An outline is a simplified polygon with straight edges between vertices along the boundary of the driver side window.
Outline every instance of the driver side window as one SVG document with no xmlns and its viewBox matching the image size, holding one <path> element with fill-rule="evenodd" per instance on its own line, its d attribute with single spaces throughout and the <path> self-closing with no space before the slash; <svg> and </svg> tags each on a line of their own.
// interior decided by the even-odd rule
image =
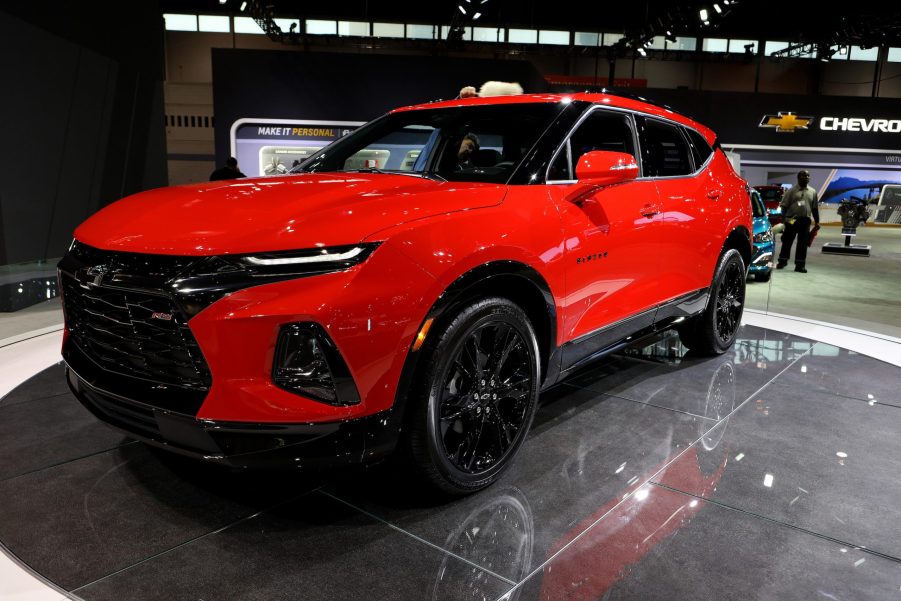
<svg viewBox="0 0 901 601">
<path fill-rule="evenodd" d="M 589 151 L 610 151 L 626 153 L 634 156 L 634 138 L 629 116 L 624 113 L 596 109 L 582 122 L 561 148 L 549 170 L 548 181 L 576 180 L 575 168 L 581 156 Z"/>
</svg>

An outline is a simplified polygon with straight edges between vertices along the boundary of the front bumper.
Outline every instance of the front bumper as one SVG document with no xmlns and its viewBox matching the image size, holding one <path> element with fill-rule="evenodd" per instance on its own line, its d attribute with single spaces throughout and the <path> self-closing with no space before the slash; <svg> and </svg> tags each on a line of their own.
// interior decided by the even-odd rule
<svg viewBox="0 0 901 601">
<path fill-rule="evenodd" d="M 150 445 L 199 460 L 236 468 L 329 468 L 373 462 L 393 452 L 399 431 L 387 411 L 357 419 L 325 423 L 255 423 L 229 422 L 201 419 L 176 411 L 146 404 L 100 388 L 87 377 L 81 377 L 67 361 L 67 381 L 72 392 L 81 403 L 98 418 L 131 437 Z"/>
<path fill-rule="evenodd" d="M 774 257 L 775 245 L 772 242 L 763 244 L 754 244 L 754 251 L 749 268 L 749 273 L 764 273 L 768 272 L 772 269 Z"/>
</svg>

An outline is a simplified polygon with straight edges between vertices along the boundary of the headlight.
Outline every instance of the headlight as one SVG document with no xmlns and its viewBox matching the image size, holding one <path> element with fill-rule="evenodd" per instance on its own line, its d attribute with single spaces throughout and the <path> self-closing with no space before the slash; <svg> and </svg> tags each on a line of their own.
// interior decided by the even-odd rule
<svg viewBox="0 0 901 601">
<path fill-rule="evenodd" d="M 753 240 L 756 243 L 763 243 L 772 241 L 773 237 L 772 230 L 768 228 L 768 230 L 754 235 Z"/>
<path fill-rule="evenodd" d="M 171 282 L 170 289 L 189 319 L 199 313 L 202 309 L 230 293 L 261 284 L 346 270 L 365 261 L 381 243 L 366 243 L 345 246 L 241 255 L 225 255 L 210 257 L 197 261 Z"/>
<path fill-rule="evenodd" d="M 379 244 L 375 243 L 317 249 L 312 249 L 274 253 L 263 253 L 237 257 L 233 260 L 252 270 L 258 275 L 269 275 L 277 273 L 292 273 L 303 274 L 342 270 L 353 266 L 365 260 Z"/>
</svg>

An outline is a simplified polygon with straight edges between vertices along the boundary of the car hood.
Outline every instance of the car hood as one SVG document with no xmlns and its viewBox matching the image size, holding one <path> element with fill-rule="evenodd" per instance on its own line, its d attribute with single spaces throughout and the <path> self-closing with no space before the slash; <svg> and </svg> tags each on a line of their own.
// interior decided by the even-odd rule
<svg viewBox="0 0 901 601">
<path fill-rule="evenodd" d="M 435 215 L 495 205 L 503 200 L 506 187 L 498 184 L 443 182 L 408 175 L 365 173 L 327 173 L 258 178 L 156 189 L 127 197 L 104 208 L 77 228 L 74 236 L 81 242 L 101 249 L 145 253 L 180 255 L 236 254 L 254 252 L 288 250 L 355 243 L 385 228 Z"/>
</svg>

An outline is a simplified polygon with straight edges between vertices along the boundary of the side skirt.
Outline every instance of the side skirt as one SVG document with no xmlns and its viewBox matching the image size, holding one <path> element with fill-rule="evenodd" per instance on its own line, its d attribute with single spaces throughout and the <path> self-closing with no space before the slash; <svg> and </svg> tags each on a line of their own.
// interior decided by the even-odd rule
<svg viewBox="0 0 901 601">
<path fill-rule="evenodd" d="M 559 371 L 555 374 L 550 372 L 541 389 L 546 389 L 567 377 L 571 373 L 587 364 L 661 331 L 668 329 L 678 323 L 703 312 L 708 302 L 709 288 L 703 288 L 679 297 L 568 342 L 555 349 L 552 355 L 552 360 L 559 360 Z"/>
</svg>

